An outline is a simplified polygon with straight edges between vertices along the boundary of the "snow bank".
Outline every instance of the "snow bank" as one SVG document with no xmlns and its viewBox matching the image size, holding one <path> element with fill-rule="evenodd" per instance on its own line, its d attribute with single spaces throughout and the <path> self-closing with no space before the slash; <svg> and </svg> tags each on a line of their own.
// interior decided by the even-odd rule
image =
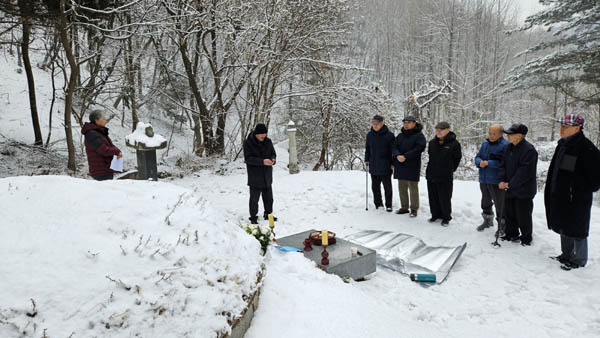
<svg viewBox="0 0 600 338">
<path fill-rule="evenodd" d="M 193 191 L 168 184 L 155 182 L 123 181 L 99 182 L 55 176 L 17 177 L 0 179 L 0 220 L 2 232 L 0 239 L 0 277 L 0 337 L 40 337 L 45 332 L 48 337 L 146 337 L 215 337 L 229 329 L 228 321 L 240 314 L 246 304 L 244 298 L 256 290 L 256 281 L 262 265 L 259 243 L 236 225 L 228 222 L 215 212 L 206 200 Z"/>
</svg>

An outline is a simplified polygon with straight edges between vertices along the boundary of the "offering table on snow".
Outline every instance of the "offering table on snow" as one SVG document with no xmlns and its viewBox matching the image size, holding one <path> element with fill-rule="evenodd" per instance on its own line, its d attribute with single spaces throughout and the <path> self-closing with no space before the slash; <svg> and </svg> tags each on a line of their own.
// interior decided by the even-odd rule
<svg viewBox="0 0 600 338">
<path fill-rule="evenodd" d="M 131 134 L 126 136 L 126 145 L 132 148 L 136 149 L 137 165 L 138 170 L 137 177 L 138 180 L 144 180 L 151 179 L 155 181 L 157 180 L 157 171 L 156 150 L 166 148 L 167 142 L 163 136 L 155 134 L 151 125 L 140 122 L 137 123 L 136 130 Z"/>
<path fill-rule="evenodd" d="M 322 232 L 314 229 L 277 239 L 278 244 L 284 246 L 291 246 L 303 251 L 305 257 L 315 262 L 320 268 L 329 273 L 335 274 L 343 278 L 351 278 L 355 280 L 361 280 L 367 275 L 376 271 L 376 251 L 370 249 L 360 245 L 335 237 L 334 233 L 329 232 L 326 250 L 328 254 L 328 264 L 323 264 L 323 247 L 321 246 L 322 240 Z"/>
</svg>

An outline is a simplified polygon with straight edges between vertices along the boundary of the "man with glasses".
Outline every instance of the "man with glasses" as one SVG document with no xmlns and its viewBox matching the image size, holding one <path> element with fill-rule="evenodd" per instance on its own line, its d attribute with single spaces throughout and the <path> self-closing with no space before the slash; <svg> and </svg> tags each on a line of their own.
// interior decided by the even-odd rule
<svg viewBox="0 0 600 338">
<path fill-rule="evenodd" d="M 559 234 L 561 239 L 561 255 L 552 258 L 559 261 L 563 270 L 569 270 L 586 266 L 588 254 L 587 238 L 589 234 L 590 216 L 594 192 L 600 189 L 600 150 L 583 134 L 584 118 L 579 114 L 569 114 L 556 121 L 561 124 L 559 140 L 548 171 L 544 196 L 548 228 Z"/>
<path fill-rule="evenodd" d="M 380 187 L 382 183 L 384 187 L 386 212 L 392 212 L 392 192 L 391 177 L 392 171 L 391 167 L 392 159 L 392 144 L 394 140 L 394 135 L 385 125 L 383 116 L 375 115 L 372 120 L 372 127 L 366 137 L 365 156 L 365 163 L 368 167 L 371 175 L 372 188 L 376 210 L 383 206 L 383 204 Z"/>
<path fill-rule="evenodd" d="M 421 156 L 426 146 L 426 141 L 422 132 L 423 126 L 417 122 L 415 116 L 408 116 L 403 119 L 403 127 L 400 133 L 396 136 L 393 147 L 394 178 L 398 180 L 398 183 L 401 206 L 396 212 L 396 214 L 405 214 L 410 212 L 410 217 L 416 217 L 419 207 L 419 192 L 418 185 L 420 177 L 421 163 Z"/>
</svg>

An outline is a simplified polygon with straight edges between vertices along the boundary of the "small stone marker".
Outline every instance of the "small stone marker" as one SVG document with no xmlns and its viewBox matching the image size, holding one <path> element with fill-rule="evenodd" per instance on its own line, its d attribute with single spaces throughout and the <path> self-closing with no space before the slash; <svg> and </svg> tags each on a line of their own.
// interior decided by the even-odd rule
<svg viewBox="0 0 600 338">
<path fill-rule="evenodd" d="M 290 120 L 287 127 L 287 130 L 289 138 L 289 173 L 294 174 L 299 173 L 299 169 L 297 157 L 296 136 L 296 131 L 295 123 Z"/>
<path fill-rule="evenodd" d="M 376 251 L 367 248 L 340 238 L 336 238 L 336 244 L 327 246 L 328 257 L 329 261 L 329 265 L 322 265 L 321 260 L 322 246 L 313 245 L 313 251 L 304 251 L 304 256 L 318 264 L 320 268 L 329 273 L 335 274 L 343 278 L 349 277 L 355 280 L 361 280 L 367 275 L 376 271 Z M 311 230 L 277 239 L 277 243 L 282 246 L 290 246 L 298 249 L 303 250 L 304 246 L 304 241 L 309 235 L 309 234 L 317 230 Z"/>
</svg>

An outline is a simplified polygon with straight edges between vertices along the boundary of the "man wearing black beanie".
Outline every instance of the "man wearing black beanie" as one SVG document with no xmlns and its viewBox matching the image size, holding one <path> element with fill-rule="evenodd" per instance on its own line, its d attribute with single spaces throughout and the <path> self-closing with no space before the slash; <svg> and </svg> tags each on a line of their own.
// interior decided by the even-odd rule
<svg viewBox="0 0 600 338">
<path fill-rule="evenodd" d="M 267 136 L 268 131 L 265 124 L 257 124 L 244 143 L 244 157 L 247 168 L 248 178 L 248 185 L 250 188 L 250 197 L 249 204 L 250 220 L 252 224 L 258 224 L 258 200 L 262 194 L 264 208 L 264 220 L 268 219 L 268 215 L 272 213 L 273 201 L 272 186 L 272 167 L 276 161 L 276 153 L 271 140 Z"/>
</svg>

